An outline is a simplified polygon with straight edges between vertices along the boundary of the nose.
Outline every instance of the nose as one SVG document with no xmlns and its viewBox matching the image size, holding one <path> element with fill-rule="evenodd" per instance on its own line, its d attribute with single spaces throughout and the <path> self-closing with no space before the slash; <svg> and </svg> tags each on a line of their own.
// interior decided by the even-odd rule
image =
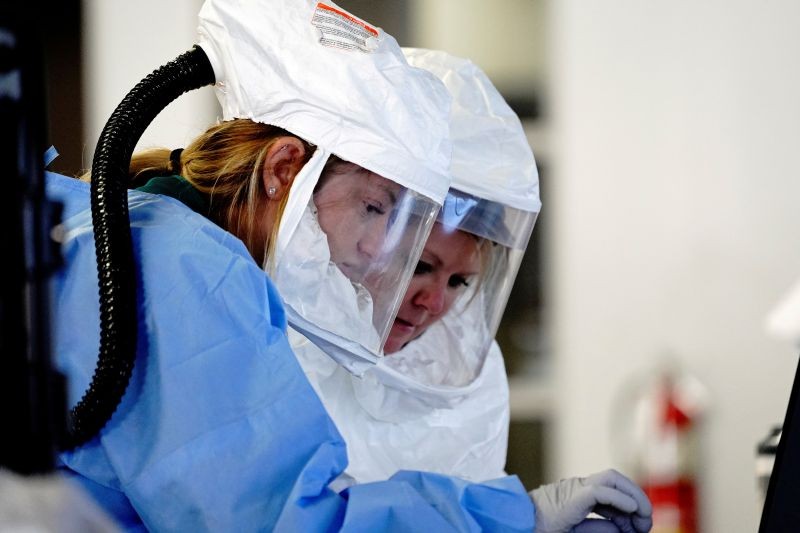
<svg viewBox="0 0 800 533">
<path fill-rule="evenodd" d="M 379 252 L 383 242 L 384 234 L 384 230 L 383 225 L 371 223 L 366 226 L 357 243 L 357 247 L 360 254 L 364 256 L 369 260 L 375 259 Z"/>
<path fill-rule="evenodd" d="M 419 306 L 423 307 L 431 316 L 436 316 L 443 312 L 445 307 L 446 295 L 446 291 L 445 287 L 439 284 L 432 284 L 418 292 L 415 298 L 414 303 Z"/>
</svg>

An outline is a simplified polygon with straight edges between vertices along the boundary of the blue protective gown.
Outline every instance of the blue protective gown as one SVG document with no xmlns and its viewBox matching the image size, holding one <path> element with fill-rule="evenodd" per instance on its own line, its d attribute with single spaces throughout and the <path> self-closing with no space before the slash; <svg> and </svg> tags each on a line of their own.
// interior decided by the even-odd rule
<svg viewBox="0 0 800 533">
<path fill-rule="evenodd" d="M 345 443 L 310 386 L 287 343 L 285 314 L 277 291 L 239 240 L 172 198 L 131 191 L 129 205 L 132 235 L 138 266 L 139 329 L 137 357 L 131 382 L 116 412 L 99 436 L 80 448 L 60 455 L 64 471 L 75 477 L 124 528 L 161 531 L 380 531 L 403 530 L 454 531 L 532 531 L 535 514 L 528 494 L 515 476 L 477 485 L 433 473 L 401 472 L 386 481 L 353 486 L 338 494 L 327 486 L 347 467 Z M 66 237 L 63 249 L 67 266 L 54 278 L 55 355 L 69 382 L 70 401 L 73 406 L 85 391 L 93 373 L 99 348 L 99 318 L 95 252 L 91 227 L 88 184 L 56 174 L 47 175 L 48 195 L 65 203 L 64 222 Z"/>
</svg>

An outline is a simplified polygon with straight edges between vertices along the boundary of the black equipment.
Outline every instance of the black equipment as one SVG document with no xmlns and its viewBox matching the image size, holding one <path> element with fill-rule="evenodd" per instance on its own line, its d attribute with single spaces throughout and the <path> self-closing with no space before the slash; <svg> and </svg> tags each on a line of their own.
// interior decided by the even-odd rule
<svg viewBox="0 0 800 533">
<path fill-rule="evenodd" d="M 60 262 L 58 246 L 49 236 L 60 221 L 60 207 L 47 200 L 44 189 L 43 155 L 44 121 L 43 68 L 41 45 L 31 7 L 21 8 L 22 2 L 10 2 L 0 8 L 0 159 L 7 165 L 11 180 L 2 197 L 6 203 L 0 210 L 0 249 L 6 253 L 8 275 L 2 279 L 0 358 L 0 401 L 4 436 L 0 441 L 0 465 L 21 473 L 45 472 L 53 469 L 57 450 L 75 448 L 93 438 L 112 416 L 127 388 L 136 355 L 137 325 L 136 270 L 129 224 L 127 197 L 129 164 L 134 148 L 147 126 L 167 105 L 183 93 L 215 82 L 213 68 L 202 50 L 197 46 L 148 75 L 129 92 L 104 126 L 92 162 L 91 204 L 98 269 L 101 337 L 98 361 L 90 386 L 76 406 L 66 414 L 66 387 L 62 376 L 52 368 L 48 281 Z"/>
<path fill-rule="evenodd" d="M 49 236 L 60 219 L 60 205 L 46 200 L 44 188 L 45 101 L 43 89 L 43 52 L 36 25 L 30 12 L 11 2 L 0 5 L 0 160 L 4 166 L 5 177 L 0 210 L 0 248 L 3 252 L 5 265 L 0 294 L 0 420 L 4 428 L 0 440 L 0 465 L 20 474 L 46 473 L 53 469 L 58 448 L 63 439 L 66 420 L 66 392 L 64 379 L 53 367 L 51 359 L 51 331 L 49 319 L 49 279 L 61 262 L 58 246 Z"/>
<path fill-rule="evenodd" d="M 800 531 L 800 363 L 798 367 L 791 392 L 770 479 L 760 522 L 759 533 L 792 533 Z"/>
</svg>

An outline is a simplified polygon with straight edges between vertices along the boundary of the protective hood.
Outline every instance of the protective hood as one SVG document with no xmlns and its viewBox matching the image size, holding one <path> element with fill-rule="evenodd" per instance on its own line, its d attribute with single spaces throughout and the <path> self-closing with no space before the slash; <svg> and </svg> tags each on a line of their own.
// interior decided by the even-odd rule
<svg viewBox="0 0 800 533">
<path fill-rule="evenodd" d="M 445 84 L 453 100 L 450 118 L 450 129 L 453 146 L 450 170 L 453 188 L 480 198 L 523 211 L 539 213 L 541 207 L 538 174 L 533 153 L 519 119 L 481 69 L 469 60 L 453 56 L 441 51 L 412 48 L 402 48 L 410 65 L 432 72 Z"/>
<path fill-rule="evenodd" d="M 326 150 L 441 203 L 449 185 L 450 146 L 447 119 L 450 103 L 448 93 L 434 76 L 420 69 L 410 69 L 394 37 L 337 7 L 333 2 L 302 0 L 273 0 L 254 2 L 231 0 L 206 0 L 199 13 L 199 45 L 207 54 L 215 72 L 217 95 L 222 107 L 223 119 L 244 118 L 281 127 Z"/>
<path fill-rule="evenodd" d="M 217 79 L 216 90 L 225 119 L 244 118 L 281 127 L 316 146 L 314 155 L 293 181 L 279 227 L 274 262 L 268 268 L 285 302 L 289 323 L 357 375 L 382 356 L 382 347 L 435 217 L 449 187 L 449 95 L 438 79 L 428 72 L 409 66 L 394 38 L 331 3 L 302 0 L 273 0 L 261 2 L 207 0 L 200 11 L 199 44 L 208 55 Z"/>
<path fill-rule="evenodd" d="M 439 51 L 404 49 L 410 63 L 433 72 L 445 83 L 454 101 L 450 117 L 453 140 L 452 185 L 427 244 L 387 342 L 387 358 L 374 372 L 384 384 L 427 397 L 449 397 L 471 384 L 479 375 L 499 324 L 541 206 L 535 160 L 520 121 L 482 71 L 471 62 Z M 438 310 L 432 308 L 440 293 L 451 294 L 455 289 L 460 291 L 448 311 L 431 323 Z M 394 349 L 401 342 L 399 351 L 389 354 L 395 333 L 427 322 L 429 326 L 404 336 L 397 334 Z M 463 261 L 470 253 L 479 257 L 471 263 Z M 466 287 L 453 288 L 452 284 L 460 280 Z"/>
<path fill-rule="evenodd" d="M 383 358 L 359 379 L 321 352 L 319 348 L 290 328 L 289 341 L 304 371 L 347 444 L 348 462 L 346 473 L 360 483 L 382 480 L 400 470 L 414 470 L 436 472 L 475 481 L 483 481 L 503 476 L 506 457 L 509 416 L 508 386 L 501 351 L 495 342 L 491 348 L 479 376 L 467 387 L 453 388 L 451 395 L 439 394 L 427 396 L 388 386 L 376 377 L 375 370 L 382 367 L 391 357 Z"/>
</svg>

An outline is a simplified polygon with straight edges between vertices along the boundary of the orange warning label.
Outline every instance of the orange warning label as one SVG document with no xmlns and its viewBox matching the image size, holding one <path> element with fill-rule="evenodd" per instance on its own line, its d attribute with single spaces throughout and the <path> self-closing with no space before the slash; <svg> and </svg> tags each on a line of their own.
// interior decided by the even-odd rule
<svg viewBox="0 0 800 533">
<path fill-rule="evenodd" d="M 376 48 L 378 43 L 377 38 L 379 34 L 378 30 L 349 13 L 329 5 L 318 3 L 314 12 L 311 22 L 320 32 L 320 43 L 324 45 L 344 49 L 357 49 L 363 52 L 370 52 Z"/>
</svg>

